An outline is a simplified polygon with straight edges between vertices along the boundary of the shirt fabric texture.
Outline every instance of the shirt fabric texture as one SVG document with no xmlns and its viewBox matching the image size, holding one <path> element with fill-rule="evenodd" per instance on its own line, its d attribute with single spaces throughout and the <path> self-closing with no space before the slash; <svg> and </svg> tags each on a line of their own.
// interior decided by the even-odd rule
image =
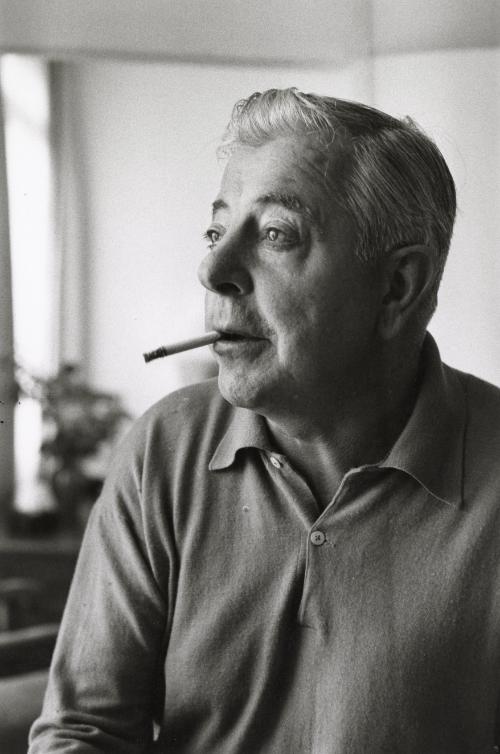
<svg viewBox="0 0 500 754">
<path fill-rule="evenodd" d="M 423 355 L 425 368 L 416 404 L 403 431 L 385 460 L 348 471 L 327 508 L 320 510 L 307 484 L 270 442 L 265 420 L 249 410 L 231 407 L 219 394 L 215 380 L 186 388 L 160 401 L 137 422 L 122 446 L 89 521 L 54 656 L 43 713 L 32 729 L 30 754 L 66 753 L 153 754 L 490 754 L 496 749 L 500 688 L 500 389 L 443 365 L 434 341 L 427 335 Z"/>
</svg>

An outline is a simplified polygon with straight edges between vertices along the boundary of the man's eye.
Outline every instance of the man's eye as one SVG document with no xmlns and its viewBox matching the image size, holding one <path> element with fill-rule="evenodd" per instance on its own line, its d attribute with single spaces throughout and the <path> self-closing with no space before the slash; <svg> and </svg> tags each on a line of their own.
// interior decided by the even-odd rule
<svg viewBox="0 0 500 754">
<path fill-rule="evenodd" d="M 285 247 L 291 247 L 298 243 L 298 234 L 291 230 L 287 231 L 274 227 L 270 227 L 264 230 L 264 240 L 276 246 Z"/>
<path fill-rule="evenodd" d="M 221 238 L 221 233 L 213 228 L 209 228 L 203 236 L 205 240 L 209 241 L 209 248 L 213 247 Z"/>
<path fill-rule="evenodd" d="M 274 228 L 269 228 L 266 232 L 266 236 L 269 241 L 275 242 L 279 240 L 280 238 L 280 232 L 278 229 Z M 281 233 L 282 237 L 285 234 Z"/>
</svg>

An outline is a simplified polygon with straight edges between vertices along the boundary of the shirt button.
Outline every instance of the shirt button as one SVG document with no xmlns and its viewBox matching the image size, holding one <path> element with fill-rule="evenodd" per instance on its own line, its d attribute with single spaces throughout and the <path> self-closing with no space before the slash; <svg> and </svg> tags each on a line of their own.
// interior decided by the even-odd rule
<svg viewBox="0 0 500 754">
<path fill-rule="evenodd" d="M 282 464 L 280 460 L 274 456 L 272 456 L 271 455 L 270 460 L 272 464 L 275 468 L 281 468 Z"/>
<path fill-rule="evenodd" d="M 318 546 L 322 545 L 326 540 L 326 536 L 325 535 L 322 531 L 319 530 L 313 531 L 310 536 L 310 540 L 313 545 Z"/>
</svg>

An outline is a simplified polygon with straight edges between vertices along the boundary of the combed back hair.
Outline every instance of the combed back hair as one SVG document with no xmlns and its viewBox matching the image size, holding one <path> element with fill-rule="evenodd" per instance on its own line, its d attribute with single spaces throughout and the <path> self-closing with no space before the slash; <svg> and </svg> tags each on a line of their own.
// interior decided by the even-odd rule
<svg viewBox="0 0 500 754">
<path fill-rule="evenodd" d="M 283 90 L 272 89 L 262 93 L 258 92 L 236 103 L 218 151 L 220 157 L 228 157 L 237 145 L 259 146 L 278 137 L 304 135 L 312 138 L 327 157 L 338 145 L 345 158 L 341 174 L 341 182 L 335 197 L 351 216 L 357 231 L 356 255 L 366 263 L 375 263 L 395 249 L 416 244 L 431 247 L 436 255 L 436 275 L 421 311 L 422 322 L 426 325 L 436 306 L 437 294 L 451 239 L 456 211 L 456 198 L 454 181 L 441 153 L 433 141 L 408 117 L 399 119 L 360 103 L 307 93 L 291 88 Z"/>
</svg>

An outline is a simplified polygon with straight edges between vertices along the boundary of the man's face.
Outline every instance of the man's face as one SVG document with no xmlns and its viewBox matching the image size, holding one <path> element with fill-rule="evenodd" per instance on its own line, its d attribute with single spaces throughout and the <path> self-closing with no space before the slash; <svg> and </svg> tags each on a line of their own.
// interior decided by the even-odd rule
<svg viewBox="0 0 500 754">
<path fill-rule="evenodd" d="M 206 288 L 206 327 L 227 334 L 213 346 L 219 366 L 219 385 L 221 393 L 230 403 L 251 408 L 265 415 L 295 410 L 312 400 L 336 400 L 357 389 L 360 379 L 364 378 L 375 343 L 379 292 L 374 271 L 363 267 L 354 254 L 355 239 L 351 222 L 335 201 L 336 171 L 334 158 L 327 171 L 325 159 L 306 138 L 283 138 L 255 147 L 239 146 L 228 161 L 208 232 L 210 250 L 200 266 L 200 280 Z"/>
</svg>

